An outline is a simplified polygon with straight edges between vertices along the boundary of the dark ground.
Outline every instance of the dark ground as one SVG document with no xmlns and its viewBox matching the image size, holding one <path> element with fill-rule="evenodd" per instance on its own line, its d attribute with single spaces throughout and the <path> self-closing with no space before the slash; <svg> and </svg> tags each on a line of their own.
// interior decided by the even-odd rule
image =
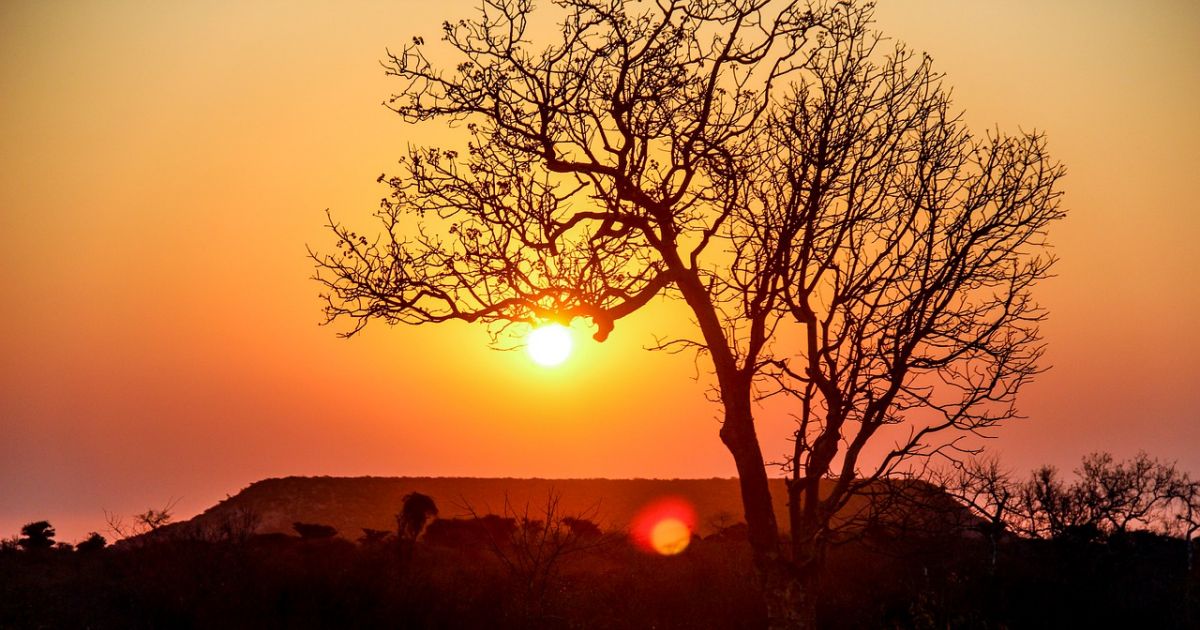
<svg viewBox="0 0 1200 630">
<path fill-rule="evenodd" d="M 644 553 L 623 538 L 610 537 L 546 563 L 519 549 L 479 545 L 455 548 L 420 543 L 408 548 L 393 542 L 357 544 L 338 538 L 307 540 L 275 534 L 234 541 L 173 540 L 86 552 L 54 549 L 0 553 L 0 628 L 758 628 L 764 626 L 747 544 L 738 540 L 697 540 L 680 556 L 660 557 Z M 957 537 L 861 540 L 832 550 L 820 596 L 819 619 L 826 628 L 1200 628 L 1187 620 L 1189 583 L 1192 620 L 1200 616 L 1200 579 L 1186 574 L 1183 542 L 1144 533 L 1101 543 L 1010 539 L 1002 545 L 993 575 L 985 540 Z"/>
</svg>

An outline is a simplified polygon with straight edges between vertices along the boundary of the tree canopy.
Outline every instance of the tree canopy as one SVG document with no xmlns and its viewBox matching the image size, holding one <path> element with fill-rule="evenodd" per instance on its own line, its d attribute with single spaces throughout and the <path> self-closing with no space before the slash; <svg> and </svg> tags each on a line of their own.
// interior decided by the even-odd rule
<svg viewBox="0 0 1200 630">
<path fill-rule="evenodd" d="M 691 334 L 671 330 L 661 349 L 695 349 L 711 361 L 714 389 L 725 413 L 720 433 L 737 466 L 751 539 L 769 591 L 803 592 L 786 586 L 813 573 L 830 535 L 830 518 L 853 494 L 912 459 L 965 448 L 960 438 L 1016 416 L 1016 392 L 1038 371 L 1042 348 L 1038 327 L 1045 314 L 1031 294 L 1054 264 L 1045 240 L 1047 226 L 1063 216 L 1057 184 L 1064 170 L 1049 157 L 1041 133 L 974 133 L 963 123 L 930 60 L 874 31 L 871 4 L 846 2 L 559 0 L 560 38 L 538 45 L 528 27 L 533 4 L 524 0 L 488 0 L 477 17 L 444 25 L 444 39 L 461 60 L 450 70 L 433 65 L 420 38 L 388 57 L 384 68 L 402 84 L 387 105 L 408 121 L 466 125 L 466 147 L 411 147 L 397 174 L 380 178 L 391 190 L 378 212 L 384 231 L 369 238 L 331 219 L 338 244 L 332 253 L 314 253 L 329 321 L 347 320 L 352 335 L 374 318 L 390 323 L 485 322 L 502 330 L 509 324 L 589 318 L 602 342 L 620 321 L 659 296 L 684 301 L 695 319 Z M 793 451 L 782 462 L 790 477 L 791 558 L 780 546 L 752 404 L 769 396 L 787 401 L 796 420 Z M 872 462 L 863 459 L 865 445 L 886 432 L 896 444 Z M 794 600 L 771 610 L 772 620 L 809 605 Z M 820 479 L 836 478 L 832 493 L 821 494 Z"/>
</svg>

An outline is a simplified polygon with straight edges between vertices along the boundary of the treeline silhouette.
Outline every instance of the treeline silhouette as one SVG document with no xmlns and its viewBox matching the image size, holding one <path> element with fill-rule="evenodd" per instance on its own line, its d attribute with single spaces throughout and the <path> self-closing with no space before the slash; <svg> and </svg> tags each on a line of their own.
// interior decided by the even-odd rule
<svg viewBox="0 0 1200 630">
<path fill-rule="evenodd" d="M 293 534 L 261 533 L 254 513 L 233 513 L 201 527 L 170 527 L 171 505 L 139 515 L 120 531 L 108 530 L 115 543 L 96 531 L 75 545 L 58 541 L 51 522 L 33 521 L 0 544 L 0 627 L 181 628 L 223 626 L 243 627 L 760 628 L 766 623 L 744 525 L 722 515 L 703 525 L 682 554 L 666 557 L 645 552 L 624 532 L 604 532 L 591 513 L 568 513 L 554 492 L 538 504 L 504 504 L 500 512 L 442 519 L 433 497 L 412 491 L 396 507 L 395 528 L 342 531 L 326 523 L 294 522 Z M 929 478 L 969 507 L 974 517 L 936 518 L 947 512 L 936 502 L 924 503 L 925 517 L 865 520 L 830 549 L 819 594 L 818 619 L 823 628 L 1196 627 L 1199 573 L 1194 561 L 1200 504 L 1197 482 L 1171 464 L 1141 454 L 1124 462 L 1098 453 L 1084 458 L 1072 478 L 1046 467 L 1019 479 L 993 459 L 973 460 Z"/>
</svg>

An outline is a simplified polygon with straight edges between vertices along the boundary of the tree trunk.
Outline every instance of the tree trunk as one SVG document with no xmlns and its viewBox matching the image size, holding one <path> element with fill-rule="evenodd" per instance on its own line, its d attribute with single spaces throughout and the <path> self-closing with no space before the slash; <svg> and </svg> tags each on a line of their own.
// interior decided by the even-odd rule
<svg viewBox="0 0 1200 630">
<path fill-rule="evenodd" d="M 794 565 L 782 553 L 777 522 L 773 507 L 765 464 L 753 421 L 752 407 L 751 376 L 739 369 L 707 290 L 694 271 L 687 268 L 678 257 L 668 257 L 668 266 L 677 274 L 676 282 L 685 300 L 693 310 L 705 339 L 719 384 L 724 411 L 724 420 L 720 433 L 722 441 L 733 456 L 738 474 L 744 514 L 757 573 L 763 591 L 769 628 L 773 630 L 807 630 L 815 627 L 815 601 L 810 588 L 816 573 L 808 580 L 802 580 Z"/>
<path fill-rule="evenodd" d="M 782 552 L 777 522 L 774 511 L 764 462 L 753 424 L 747 387 L 744 401 L 726 401 L 725 420 L 721 430 L 721 438 L 733 456 L 738 472 L 742 499 L 750 543 L 766 606 L 768 625 L 772 630 L 815 629 L 815 600 L 811 589 L 816 575 L 802 576 L 795 565 Z"/>
</svg>

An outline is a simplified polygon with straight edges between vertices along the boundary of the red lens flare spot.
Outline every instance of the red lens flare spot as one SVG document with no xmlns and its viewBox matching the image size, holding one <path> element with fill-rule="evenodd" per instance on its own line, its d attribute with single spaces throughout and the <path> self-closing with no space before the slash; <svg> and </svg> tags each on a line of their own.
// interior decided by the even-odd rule
<svg viewBox="0 0 1200 630">
<path fill-rule="evenodd" d="M 634 542 L 645 551 L 666 556 L 675 555 L 683 552 L 691 542 L 692 533 L 695 529 L 696 519 L 695 510 L 686 500 L 676 497 L 668 497 L 652 502 L 641 509 L 631 522 L 631 535 Z"/>
</svg>

